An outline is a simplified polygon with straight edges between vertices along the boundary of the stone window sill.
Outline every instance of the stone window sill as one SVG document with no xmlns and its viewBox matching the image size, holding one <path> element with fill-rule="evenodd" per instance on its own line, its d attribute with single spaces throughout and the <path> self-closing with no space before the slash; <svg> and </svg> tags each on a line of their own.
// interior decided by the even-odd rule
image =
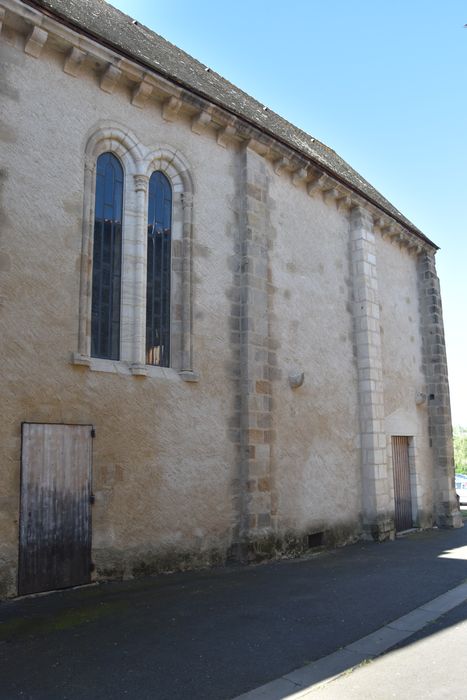
<svg viewBox="0 0 467 700">
<path fill-rule="evenodd" d="M 198 373 L 190 370 L 184 370 L 178 371 L 172 368 L 147 365 L 131 364 L 127 362 L 90 357 L 79 353 L 73 353 L 71 360 L 72 365 L 87 367 L 90 371 L 119 374 L 118 375 L 145 377 L 174 380 L 176 379 L 188 382 L 195 383 L 199 381 L 199 377 Z"/>
</svg>

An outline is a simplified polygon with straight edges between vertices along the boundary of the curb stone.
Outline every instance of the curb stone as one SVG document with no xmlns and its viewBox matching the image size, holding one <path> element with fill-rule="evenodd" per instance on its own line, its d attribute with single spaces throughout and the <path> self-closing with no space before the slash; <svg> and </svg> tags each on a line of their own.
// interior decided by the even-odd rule
<svg viewBox="0 0 467 700">
<path fill-rule="evenodd" d="M 425 627 L 439 617 L 467 600 L 467 581 L 437 597 L 364 637 L 331 654 L 291 672 L 277 679 L 239 696 L 233 700 L 298 700 L 306 697 L 314 691 L 324 686 L 358 666 L 384 653 L 397 644 Z"/>
</svg>

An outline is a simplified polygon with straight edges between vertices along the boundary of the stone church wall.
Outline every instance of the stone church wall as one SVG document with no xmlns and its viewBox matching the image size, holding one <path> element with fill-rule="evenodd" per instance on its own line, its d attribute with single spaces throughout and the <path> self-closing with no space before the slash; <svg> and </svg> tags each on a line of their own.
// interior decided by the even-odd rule
<svg viewBox="0 0 467 700">
<path fill-rule="evenodd" d="M 0 38 L 2 122 L 0 128 L 2 155 L 0 206 L 0 253 L 2 365 L 2 420 L 0 424 L 0 597 L 16 594 L 22 422 L 92 424 L 96 432 L 93 447 L 92 555 L 96 578 L 126 577 L 224 562 L 232 558 L 248 561 L 304 551 L 309 546 L 346 543 L 364 535 L 380 539 L 394 536 L 394 491 L 392 473 L 391 435 L 410 436 L 415 525 L 427 527 L 436 519 L 448 526 L 459 524 L 449 470 L 449 400 L 446 372 L 438 377 L 431 358 L 445 366 L 444 344 L 430 342 L 430 328 L 441 338 L 442 322 L 432 249 L 395 225 L 373 205 L 292 154 L 277 157 L 272 143 L 258 142 L 256 133 L 212 121 L 207 111 L 195 112 L 193 96 L 184 101 L 147 99 L 147 83 L 110 65 L 96 43 L 80 69 L 81 54 L 33 29 L 5 24 Z M 146 226 L 137 208 L 144 200 L 150 154 L 156 154 L 174 180 L 174 278 L 173 329 L 178 359 L 171 368 L 143 367 L 139 362 L 98 360 L 85 356 L 89 322 L 83 310 L 89 293 L 88 222 L 96 156 L 90 145 L 99 141 L 99 147 L 117 148 L 136 169 L 125 174 L 125 218 L 134 228 Z M 145 304 L 127 288 L 122 312 L 128 329 Z M 136 241 L 129 241 L 124 265 L 141 254 Z M 121 340 L 129 356 L 137 351 L 131 332 Z"/>
</svg>

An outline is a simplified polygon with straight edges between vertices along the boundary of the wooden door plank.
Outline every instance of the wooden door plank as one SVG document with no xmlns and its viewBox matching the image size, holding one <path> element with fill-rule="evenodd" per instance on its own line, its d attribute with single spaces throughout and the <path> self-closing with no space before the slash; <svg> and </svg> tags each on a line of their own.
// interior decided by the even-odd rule
<svg viewBox="0 0 467 700">
<path fill-rule="evenodd" d="M 408 436 L 392 436 L 393 458 L 394 480 L 395 508 L 395 523 L 396 531 L 400 531 L 411 528 L 413 523 L 412 518 L 412 503 L 410 481 L 410 468 L 409 463 L 408 440 Z"/>
<path fill-rule="evenodd" d="M 91 465 L 91 432 L 92 426 L 24 423 L 22 429 L 22 458 L 19 577 L 19 593 L 22 594 L 67 587 L 89 582 L 90 578 L 91 544 L 90 514 Z"/>
</svg>

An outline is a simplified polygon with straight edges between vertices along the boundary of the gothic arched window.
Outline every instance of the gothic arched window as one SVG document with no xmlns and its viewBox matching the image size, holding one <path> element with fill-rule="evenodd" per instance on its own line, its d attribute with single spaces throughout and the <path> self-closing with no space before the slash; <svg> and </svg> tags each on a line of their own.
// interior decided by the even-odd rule
<svg viewBox="0 0 467 700">
<path fill-rule="evenodd" d="M 170 363 L 170 309 L 171 287 L 171 230 L 172 208 L 172 189 L 168 179 L 161 171 L 154 171 L 151 176 L 149 182 L 148 205 L 147 275 L 146 316 L 146 364 L 168 367 Z"/>
<path fill-rule="evenodd" d="M 92 272 L 91 344 L 91 355 L 94 357 L 118 360 L 120 353 L 120 317 L 121 295 L 123 183 L 123 169 L 117 157 L 113 153 L 105 152 L 97 160 Z"/>
</svg>

